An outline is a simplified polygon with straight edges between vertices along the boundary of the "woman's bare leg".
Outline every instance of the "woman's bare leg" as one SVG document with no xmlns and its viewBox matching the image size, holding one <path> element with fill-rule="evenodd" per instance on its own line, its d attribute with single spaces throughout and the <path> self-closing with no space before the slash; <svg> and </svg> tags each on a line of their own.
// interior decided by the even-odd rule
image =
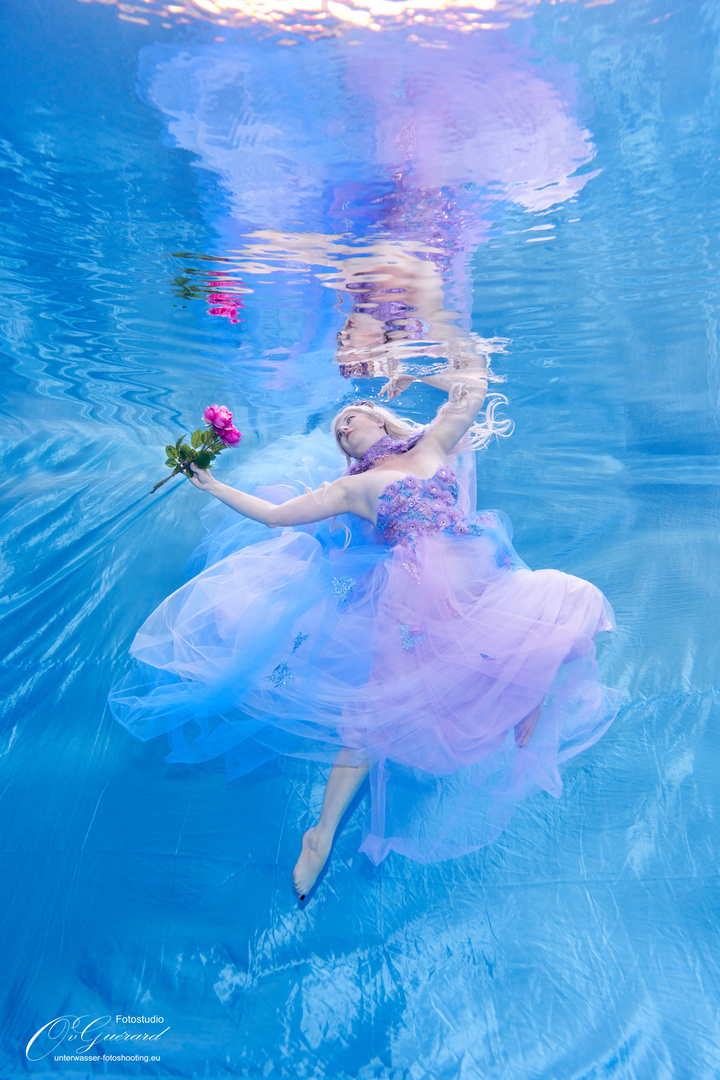
<svg viewBox="0 0 720 1080">
<path fill-rule="evenodd" d="M 302 901 L 314 883 L 327 860 L 339 822 L 368 772 L 368 765 L 350 766 L 335 762 L 327 780 L 320 818 L 316 826 L 307 831 L 303 837 L 301 854 L 294 869 L 293 876 L 295 888 Z"/>
</svg>

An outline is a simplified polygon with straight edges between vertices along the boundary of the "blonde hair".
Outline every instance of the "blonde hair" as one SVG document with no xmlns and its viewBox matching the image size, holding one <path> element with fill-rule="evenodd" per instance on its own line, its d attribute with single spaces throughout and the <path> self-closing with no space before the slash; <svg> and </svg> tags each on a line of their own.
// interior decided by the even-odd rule
<svg viewBox="0 0 720 1080">
<path fill-rule="evenodd" d="M 406 440 L 419 431 L 432 426 L 444 413 L 462 408 L 462 399 L 467 395 L 466 380 L 458 380 L 452 387 L 448 401 L 440 408 L 434 421 L 429 425 L 421 425 L 407 418 L 399 416 L 387 408 L 368 401 L 351 403 L 343 408 L 334 418 L 331 425 L 331 433 L 349 465 L 353 459 L 340 444 L 338 431 L 342 417 L 350 410 L 362 413 L 383 422 L 385 434 L 398 439 Z M 486 396 L 484 414 L 472 424 L 461 442 L 475 450 L 485 449 L 492 438 L 509 437 L 514 429 L 514 422 L 509 418 L 495 415 L 499 406 L 508 404 L 508 399 L 500 393 L 491 393 Z"/>
<path fill-rule="evenodd" d="M 361 413 L 383 422 L 385 434 L 400 439 L 407 440 L 416 432 L 423 430 L 423 426 L 407 418 L 400 417 L 389 409 L 368 401 L 363 401 L 346 405 L 334 418 L 331 425 L 331 431 L 348 464 L 354 459 L 342 448 L 339 439 L 338 430 L 342 417 L 350 410 Z"/>
<path fill-rule="evenodd" d="M 498 407 L 508 405 L 508 398 L 500 392 L 487 393 L 484 402 L 484 411 L 470 427 L 461 441 L 465 447 L 469 447 L 476 451 L 485 449 L 493 438 L 509 437 L 513 433 L 514 423 L 510 418 L 496 415 Z M 438 411 L 436 421 L 444 413 L 463 409 L 463 398 L 467 396 L 467 382 L 459 379 L 450 390 L 449 399 Z"/>
</svg>

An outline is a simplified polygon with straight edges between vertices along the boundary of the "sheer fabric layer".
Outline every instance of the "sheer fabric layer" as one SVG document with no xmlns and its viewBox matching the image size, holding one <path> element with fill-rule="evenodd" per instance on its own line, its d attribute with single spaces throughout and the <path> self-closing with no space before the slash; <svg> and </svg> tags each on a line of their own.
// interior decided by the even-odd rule
<svg viewBox="0 0 720 1080">
<path fill-rule="evenodd" d="M 171 762 L 199 762 L 225 753 L 229 780 L 281 753 L 332 763 L 342 749 L 345 763 L 370 762 L 371 804 L 363 850 L 377 863 L 393 850 L 422 862 L 463 855 L 493 840 L 506 825 L 515 803 L 537 789 L 559 796 L 561 764 L 599 739 L 619 708 L 620 694 L 599 684 L 593 638 L 613 627 L 612 614 L 600 591 L 590 583 L 555 570 L 530 571 L 514 552 L 503 517 L 487 513 L 462 515 L 471 531 L 461 535 L 445 530 L 424 532 L 391 546 L 355 522 L 348 547 L 344 532 L 326 527 L 287 530 L 247 545 L 213 563 L 164 601 L 139 630 L 131 650 L 139 665 L 110 695 L 114 717 L 140 740 L 168 733 Z M 540 716 L 526 741 L 528 722 Z"/>
</svg>

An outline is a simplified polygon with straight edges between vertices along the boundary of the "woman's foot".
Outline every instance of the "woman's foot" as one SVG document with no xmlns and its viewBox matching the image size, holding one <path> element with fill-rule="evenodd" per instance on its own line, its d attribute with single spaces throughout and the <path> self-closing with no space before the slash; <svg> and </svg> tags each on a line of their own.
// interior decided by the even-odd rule
<svg viewBox="0 0 720 1080">
<path fill-rule="evenodd" d="M 317 834 L 317 826 L 307 831 L 303 837 L 301 853 L 293 872 L 294 886 L 299 897 L 302 901 L 314 884 L 325 864 L 330 853 L 331 843 Z"/>
</svg>

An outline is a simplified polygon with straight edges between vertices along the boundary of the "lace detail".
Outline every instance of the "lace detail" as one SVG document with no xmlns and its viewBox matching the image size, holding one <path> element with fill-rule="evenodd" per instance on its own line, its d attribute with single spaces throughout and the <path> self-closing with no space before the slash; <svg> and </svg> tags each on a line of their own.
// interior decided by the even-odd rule
<svg viewBox="0 0 720 1080">
<path fill-rule="evenodd" d="M 401 633 L 402 647 L 407 650 L 412 649 L 424 642 L 426 637 L 425 626 L 416 626 L 412 627 L 404 623 L 400 628 Z"/>
<path fill-rule="evenodd" d="M 271 682 L 275 687 L 280 688 L 287 686 L 290 681 L 296 676 L 285 660 L 284 660 L 276 666 L 270 674 L 265 677 L 267 681 Z"/>
<path fill-rule="evenodd" d="M 378 516 L 377 527 L 387 543 L 394 544 L 404 539 L 412 540 L 417 534 L 449 531 L 457 535 L 465 535 L 471 531 L 471 526 L 457 505 L 458 485 L 454 472 L 446 467 L 441 467 L 430 480 L 423 480 L 410 475 L 389 484 L 378 498 Z"/>
<path fill-rule="evenodd" d="M 347 468 L 346 475 L 353 475 L 364 472 L 374 467 L 376 462 L 393 455 L 405 453 L 414 447 L 424 433 L 424 428 L 413 435 L 407 440 L 403 440 L 387 435 L 381 438 L 368 449 L 362 459 L 354 462 Z"/>
<path fill-rule="evenodd" d="M 517 569 L 510 547 L 500 539 L 499 521 L 493 512 L 464 514 L 458 505 L 458 484 L 455 472 L 444 465 L 428 480 L 409 475 L 388 484 L 378 498 L 377 529 L 385 543 L 391 546 L 401 543 L 410 548 L 409 557 L 401 563 L 417 583 L 421 580 L 415 550 L 417 539 L 420 535 L 447 533 L 457 537 L 496 534 L 498 542 L 494 553 L 497 566 Z"/>
<path fill-rule="evenodd" d="M 355 578 L 349 577 L 342 577 L 344 578 L 333 577 L 331 584 L 332 593 L 341 601 L 346 601 L 357 583 Z"/>
<path fill-rule="evenodd" d="M 420 576 L 418 562 L 413 551 L 401 564 L 403 568 L 418 585 L 420 584 Z"/>
</svg>

